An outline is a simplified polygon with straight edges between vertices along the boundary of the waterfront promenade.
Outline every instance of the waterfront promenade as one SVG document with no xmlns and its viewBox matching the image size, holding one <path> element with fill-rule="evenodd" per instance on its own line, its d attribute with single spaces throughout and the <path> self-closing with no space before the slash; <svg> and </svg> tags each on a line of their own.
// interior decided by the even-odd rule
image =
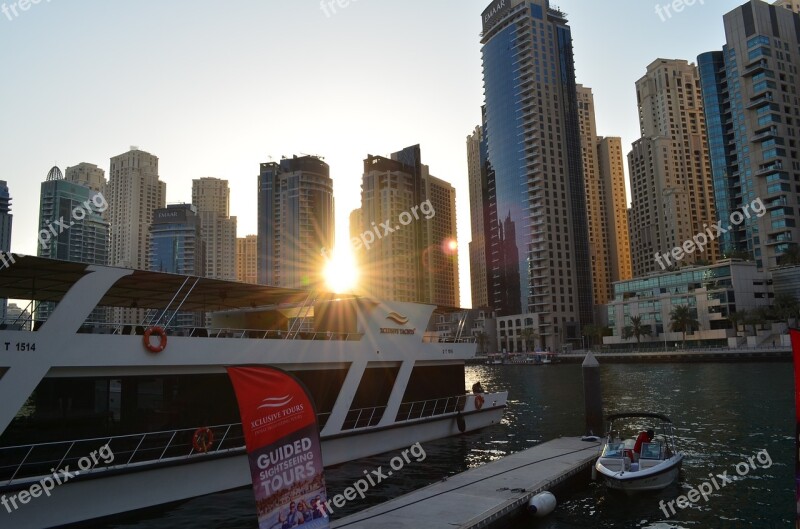
<svg viewBox="0 0 800 529">
<path fill-rule="evenodd" d="M 743 347 L 741 348 L 699 348 L 693 349 L 671 348 L 656 350 L 634 350 L 592 351 L 600 363 L 664 363 L 727 362 L 779 362 L 792 360 L 792 351 L 790 347 L 761 347 L 751 348 Z M 501 360 L 507 364 L 521 364 L 534 363 L 526 358 L 533 357 L 534 353 L 527 354 L 519 353 L 508 355 L 504 360 L 501 355 L 485 356 L 478 356 L 469 363 L 476 364 L 483 364 L 491 360 Z M 562 353 L 555 356 L 555 361 L 561 363 L 582 363 L 589 351 L 583 350 L 567 353 Z"/>
</svg>

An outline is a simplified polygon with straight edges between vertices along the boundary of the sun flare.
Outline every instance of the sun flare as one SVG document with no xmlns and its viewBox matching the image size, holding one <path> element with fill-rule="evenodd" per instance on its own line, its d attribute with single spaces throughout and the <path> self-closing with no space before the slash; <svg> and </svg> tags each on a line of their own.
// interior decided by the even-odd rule
<svg viewBox="0 0 800 529">
<path fill-rule="evenodd" d="M 357 287 L 358 277 L 358 271 L 355 260 L 349 252 L 343 251 L 336 249 L 328 259 L 325 266 L 324 275 L 326 286 L 331 292 L 339 294 L 352 292 Z"/>
</svg>

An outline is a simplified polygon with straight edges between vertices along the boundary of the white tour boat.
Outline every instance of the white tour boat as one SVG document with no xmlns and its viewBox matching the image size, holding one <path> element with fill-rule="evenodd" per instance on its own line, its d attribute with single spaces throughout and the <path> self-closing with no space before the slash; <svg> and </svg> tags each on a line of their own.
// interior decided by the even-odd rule
<svg viewBox="0 0 800 529">
<path fill-rule="evenodd" d="M 310 292 L 14 255 L 14 262 L 0 270 L 0 298 L 29 301 L 47 321 L 6 320 L 0 328 L 0 498 L 15 498 L 15 508 L 0 507 L 3 527 L 38 528 L 81 522 L 246 486 L 251 480 L 235 396 L 225 369 L 229 366 L 272 365 L 293 373 L 309 388 L 317 408 L 326 467 L 500 423 L 508 394 L 502 390 L 475 395 L 465 392 L 465 360 L 475 357 L 474 337 L 443 339 L 429 329 L 438 307 L 349 296 L 315 295 Z M 118 322 L 135 309 L 147 316 L 135 324 L 110 323 L 97 316 L 108 315 Z M 55 474 L 65 481 L 45 494 L 36 486 Z"/>
</svg>

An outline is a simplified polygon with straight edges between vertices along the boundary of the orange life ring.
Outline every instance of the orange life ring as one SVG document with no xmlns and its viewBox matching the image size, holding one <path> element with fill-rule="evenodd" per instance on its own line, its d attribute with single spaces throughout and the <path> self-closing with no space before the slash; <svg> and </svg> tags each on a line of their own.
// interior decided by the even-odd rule
<svg viewBox="0 0 800 529">
<path fill-rule="evenodd" d="M 143 338 L 144 344 L 147 350 L 153 353 L 160 353 L 166 348 L 167 342 L 167 336 L 165 330 L 161 327 L 151 327 L 145 331 Z M 155 333 L 159 338 L 159 345 L 153 345 L 149 339 Z"/>
<path fill-rule="evenodd" d="M 209 428 L 205 427 L 200 427 L 194 433 L 192 443 L 194 450 L 199 453 L 205 453 L 209 451 L 213 445 L 215 439 L 213 431 Z"/>
<path fill-rule="evenodd" d="M 480 410 L 482 407 L 485 401 L 483 396 L 479 394 L 475 396 L 475 406 L 476 410 Z"/>
</svg>

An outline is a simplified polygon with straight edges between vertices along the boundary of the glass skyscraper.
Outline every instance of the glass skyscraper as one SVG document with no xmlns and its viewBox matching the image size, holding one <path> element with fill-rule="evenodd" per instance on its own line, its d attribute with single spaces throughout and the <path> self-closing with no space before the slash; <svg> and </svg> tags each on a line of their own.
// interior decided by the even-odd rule
<svg viewBox="0 0 800 529">
<path fill-rule="evenodd" d="M 320 288 L 323 283 L 324 253 L 334 247 L 335 235 L 333 185 L 328 164 L 320 158 L 313 156 L 295 157 L 275 163 L 261 163 L 258 181 L 258 279 L 261 284 L 289 288 Z"/>
<path fill-rule="evenodd" d="M 580 341 L 581 326 L 591 323 L 593 303 L 584 181 L 571 31 L 564 14 L 551 6 L 547 0 L 496 0 L 483 13 L 482 47 L 485 92 L 484 137 L 487 155 L 486 166 L 488 197 L 487 247 L 486 251 L 489 280 L 489 302 L 499 315 L 534 314 L 538 346 L 556 349 L 567 343 Z"/>
<path fill-rule="evenodd" d="M 800 178 L 800 159 L 797 139 L 800 135 L 800 102 L 798 93 L 800 61 L 800 15 L 792 11 L 798 7 L 790 2 L 782 1 L 771 4 L 758 0 L 752 0 L 724 15 L 726 43 L 722 50 L 702 54 L 698 58 L 707 123 L 717 212 L 730 230 L 720 236 L 722 251 L 731 255 L 754 258 L 760 269 L 770 269 L 794 261 L 800 236 L 800 194 L 796 185 Z"/>
</svg>

